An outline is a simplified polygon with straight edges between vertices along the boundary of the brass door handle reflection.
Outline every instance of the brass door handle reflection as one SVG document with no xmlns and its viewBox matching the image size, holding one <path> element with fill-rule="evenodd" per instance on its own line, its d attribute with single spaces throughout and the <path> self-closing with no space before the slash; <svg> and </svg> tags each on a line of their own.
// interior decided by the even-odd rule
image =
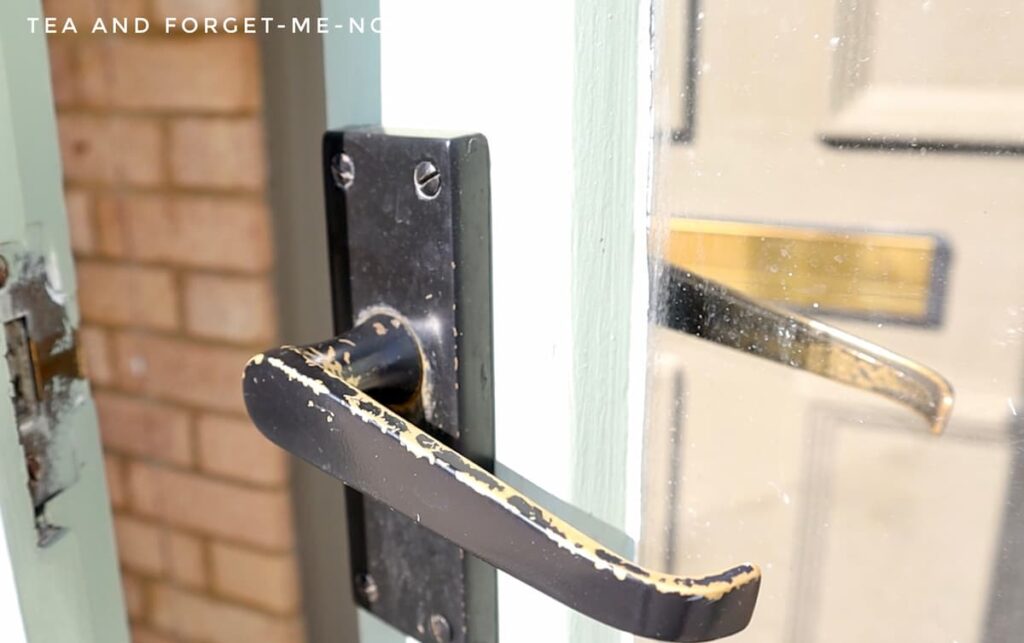
<svg viewBox="0 0 1024 643">
<path fill-rule="evenodd" d="M 380 402 L 385 400 L 394 408 L 403 408 L 420 393 L 423 365 L 414 331 L 395 317 L 377 314 L 339 338 L 306 347 L 285 347 L 253 357 L 245 369 L 243 390 L 248 412 L 261 432 L 273 442 L 361 492 L 370 495 L 509 574 L 594 619 L 639 636 L 671 641 L 704 641 L 733 634 L 749 624 L 762 576 L 757 566 L 745 563 L 707 576 L 683 577 L 646 569 L 605 548 L 522 493 L 421 430 Z"/>
<path fill-rule="evenodd" d="M 660 264 L 659 284 L 662 303 L 658 318 L 661 325 L 857 388 L 873 392 L 912 409 L 926 419 L 934 433 L 941 433 L 948 421 L 953 405 L 953 389 L 947 380 L 930 368 L 814 319 L 751 299 L 721 284 L 670 264 Z"/>
</svg>

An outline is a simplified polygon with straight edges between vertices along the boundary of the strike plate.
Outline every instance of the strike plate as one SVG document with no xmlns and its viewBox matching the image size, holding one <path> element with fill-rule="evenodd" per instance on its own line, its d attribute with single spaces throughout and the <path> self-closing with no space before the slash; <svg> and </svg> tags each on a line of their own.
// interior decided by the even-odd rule
<svg viewBox="0 0 1024 643">
<path fill-rule="evenodd" d="M 327 132 L 322 143 L 335 331 L 341 333 L 375 312 L 386 311 L 407 319 L 420 339 L 428 367 L 418 407 L 395 409 L 433 435 L 492 472 L 494 449 L 491 335 L 490 216 L 489 158 L 487 140 L 480 134 L 446 137 L 389 132 L 374 127 Z M 362 606 L 417 640 L 458 643 L 497 640 L 496 574 L 493 568 L 397 512 L 357 492 L 347 490 L 354 591 Z"/>
</svg>

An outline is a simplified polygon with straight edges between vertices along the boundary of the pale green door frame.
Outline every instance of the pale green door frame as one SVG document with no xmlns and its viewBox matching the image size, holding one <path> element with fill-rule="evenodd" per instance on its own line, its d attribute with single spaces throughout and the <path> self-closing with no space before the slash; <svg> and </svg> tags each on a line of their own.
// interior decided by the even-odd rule
<svg viewBox="0 0 1024 643">
<path fill-rule="evenodd" d="M 328 123 L 331 127 L 378 123 L 388 127 L 482 132 L 488 137 L 491 157 L 497 459 L 534 483 L 637 539 L 639 534 L 640 466 L 646 371 L 647 295 L 646 248 L 647 181 L 650 152 L 650 0 L 588 0 L 508 3 L 495 0 L 448 0 L 442 3 L 380 3 L 370 0 L 324 0 L 323 9 L 331 24 L 381 15 L 381 35 L 332 33 L 323 40 Z M 622 635 L 574 613 L 504 574 L 499 575 L 499 635 L 503 641 L 601 642 L 619 640 Z M 360 632 L 363 643 L 380 643 L 396 639 L 363 615 Z M 533 388 L 529 405 L 522 402 L 522 386 L 544 372 L 544 386 Z M 537 347 L 537 354 L 524 354 L 523 346 Z M 545 458 L 536 457 L 541 442 Z"/>
<path fill-rule="evenodd" d="M 3 533 L 0 550 L 0 640 L 19 641 L 19 636 L 32 643 L 72 641 L 86 643 L 127 643 L 128 629 L 120 583 L 111 518 L 95 411 L 87 384 L 79 379 L 72 386 L 69 404 L 60 420 L 70 438 L 75 463 L 78 480 L 46 504 L 46 515 L 51 522 L 65 528 L 63 536 L 45 547 L 38 546 L 33 506 L 27 487 L 28 476 L 12 404 L 11 380 L 6 360 L 0 360 L 0 516 Z M 43 15 L 39 0 L 6 0 L 0 4 L 0 244 L 16 244 L 45 259 L 48 284 L 63 303 L 73 327 L 78 325 L 74 270 L 70 250 L 62 188 L 61 169 L 45 39 L 41 33 L 31 34 L 26 18 Z M 6 355 L 7 345 L 0 333 L 0 349 Z M 16 588 L 17 605 L 13 604 L 11 587 Z"/>
</svg>

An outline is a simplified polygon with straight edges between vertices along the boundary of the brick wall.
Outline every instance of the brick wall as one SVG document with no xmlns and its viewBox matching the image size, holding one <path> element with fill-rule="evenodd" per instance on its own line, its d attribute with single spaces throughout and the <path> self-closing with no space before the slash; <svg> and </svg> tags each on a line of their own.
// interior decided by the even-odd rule
<svg viewBox="0 0 1024 643">
<path fill-rule="evenodd" d="M 83 350 L 98 409 L 127 604 L 135 642 L 193 641 L 282 643 L 301 640 L 299 597 L 285 457 L 246 422 L 238 377 L 250 354 L 276 341 L 269 213 L 266 204 L 266 163 L 262 134 L 259 42 L 255 36 L 165 34 L 156 29 L 142 36 L 50 35 L 49 42 L 70 225 L 79 278 Z M 45 3 L 46 15 L 75 17 L 79 25 L 90 24 L 96 15 L 139 15 L 161 24 L 165 15 L 255 15 L 255 0 L 51 0 Z"/>
</svg>

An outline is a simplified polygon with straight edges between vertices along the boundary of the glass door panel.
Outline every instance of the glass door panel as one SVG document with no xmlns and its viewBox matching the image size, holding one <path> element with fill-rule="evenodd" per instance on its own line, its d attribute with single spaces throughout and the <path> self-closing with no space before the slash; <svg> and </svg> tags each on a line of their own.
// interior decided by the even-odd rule
<svg viewBox="0 0 1024 643">
<path fill-rule="evenodd" d="M 736 641 L 797 643 L 883 641 L 1017 642 L 1024 634 L 1024 460 L 1020 448 L 1024 315 L 1024 216 L 1024 97 L 1024 14 L 1015 2 L 790 1 L 770 4 L 662 2 L 655 21 L 656 93 L 651 252 L 667 264 L 709 277 L 755 299 L 820 319 L 942 373 L 956 390 L 956 404 L 944 435 L 933 435 L 923 417 L 893 400 L 753 355 L 757 346 L 738 351 L 652 325 L 649 344 L 647 428 L 644 455 L 641 562 L 682 574 L 716 570 L 746 559 L 761 565 L 764 574 L 755 619 Z"/>
</svg>

